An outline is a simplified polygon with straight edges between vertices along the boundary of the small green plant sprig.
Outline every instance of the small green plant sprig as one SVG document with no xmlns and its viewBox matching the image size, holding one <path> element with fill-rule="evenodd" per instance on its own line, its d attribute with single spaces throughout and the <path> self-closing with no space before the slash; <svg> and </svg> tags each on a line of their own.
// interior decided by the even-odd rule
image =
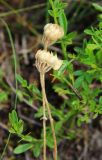
<svg viewBox="0 0 102 160">
<path fill-rule="evenodd" d="M 70 99 L 70 102 L 66 102 L 68 106 L 72 105 L 73 106 L 72 113 L 74 112 L 74 107 L 75 105 L 75 109 L 79 115 L 82 111 L 85 115 L 83 117 L 83 114 L 79 116 L 78 121 L 77 121 L 79 126 L 83 121 L 89 122 L 91 117 L 95 118 L 97 114 L 102 112 L 100 107 L 100 111 L 97 103 L 97 99 L 95 103 L 94 101 L 96 96 L 101 92 L 100 88 L 92 88 L 90 91 L 91 84 L 94 79 L 99 80 L 101 83 L 101 61 L 100 63 L 101 56 L 100 51 L 101 53 L 102 30 L 102 26 L 100 22 L 99 27 L 98 29 L 93 28 L 90 30 L 85 30 L 85 33 L 90 34 L 92 38 L 88 41 L 90 42 L 84 41 L 83 44 L 83 49 L 76 47 L 75 46 L 75 51 L 76 51 L 78 55 L 73 54 L 69 54 L 66 52 L 66 48 L 68 44 L 69 40 L 71 37 L 71 42 L 75 35 L 74 32 L 70 33 L 67 35 L 67 32 L 65 28 L 68 28 L 68 25 L 66 16 L 64 12 L 65 3 L 63 6 L 61 1 L 60 0 L 56 1 L 50 0 L 52 1 L 49 1 L 52 7 L 52 8 L 49 12 L 49 14 L 53 17 L 55 22 L 59 23 L 64 29 L 65 34 L 64 36 L 59 43 L 61 42 L 62 49 L 64 54 L 64 58 L 67 59 L 66 57 L 70 58 L 69 59 L 69 63 L 68 61 L 64 61 L 64 64 L 57 73 L 54 70 L 54 74 L 53 76 L 58 79 L 59 79 L 60 83 L 59 84 L 55 84 L 53 87 L 57 93 L 63 96 L 67 94 L 69 94 L 72 98 L 74 94 L 70 90 L 66 89 L 67 87 L 68 86 L 75 91 L 77 96 L 75 97 L 78 99 Z M 74 71 L 73 64 L 70 62 L 73 62 L 76 61 L 79 63 L 85 64 L 86 66 L 86 70 L 80 70 Z M 99 11 L 100 7 L 94 4 L 98 9 Z M 64 37 L 71 35 L 69 39 Z M 91 102 L 89 97 L 89 95 L 93 95 L 91 97 Z M 67 40 L 65 44 L 64 38 Z M 76 89 L 73 88 L 78 88 L 78 93 Z M 96 55 L 95 56 L 95 52 L 98 51 Z M 87 109 L 88 105 L 90 109 Z M 63 15 L 63 18 L 60 17 Z M 97 106 L 97 109 L 94 107 Z M 97 110 L 98 113 L 96 113 L 96 110 Z M 59 11 L 59 7 L 61 7 L 60 9 Z M 59 20 L 61 19 L 62 21 Z M 66 70 L 66 75 L 65 73 Z M 65 103 L 65 99 L 64 102 Z"/>
<path fill-rule="evenodd" d="M 64 59 L 68 59 L 67 49 L 68 45 L 71 45 L 74 38 L 75 39 L 77 35 L 77 33 L 75 31 L 68 33 L 68 21 L 65 13 L 64 10 L 67 5 L 67 3 L 65 3 L 60 0 L 49 0 L 49 2 L 51 7 L 52 8 L 48 10 L 49 15 L 52 17 L 53 17 L 55 23 L 61 25 L 64 30 L 64 35 L 62 39 L 57 42 L 57 43 L 61 44 L 62 52 Z"/>
<path fill-rule="evenodd" d="M 92 28 L 90 29 L 86 29 L 85 32 L 87 34 L 91 37 L 89 41 L 84 41 L 83 44 L 83 48 L 75 47 L 75 51 L 77 52 L 77 56 L 69 55 L 69 58 L 74 60 L 81 64 L 85 69 L 78 70 L 74 71 L 73 66 L 70 62 L 69 65 L 66 65 L 66 70 L 68 71 L 68 75 L 66 74 L 65 76 L 65 70 L 61 69 L 64 71 L 62 72 L 58 71 L 58 73 L 54 73 L 54 76 L 60 80 L 59 84 L 56 84 L 53 86 L 55 90 L 59 95 L 63 95 L 63 96 L 68 94 L 70 97 L 70 102 L 66 102 L 66 106 L 67 105 L 71 107 L 71 113 L 74 113 L 75 109 L 76 111 L 76 115 L 79 114 L 78 116 L 77 123 L 79 126 L 83 123 L 85 122 L 87 123 L 89 122 L 100 114 L 102 114 L 102 109 L 101 105 L 102 103 L 102 99 L 101 95 L 98 99 L 97 96 L 101 93 L 102 73 L 101 75 L 102 67 L 101 56 L 102 34 L 102 30 L 101 23 L 99 23 L 99 27 L 97 28 L 90 27 Z M 73 96 L 72 92 L 71 92 L 67 89 L 68 81 L 72 83 L 74 86 L 74 87 L 78 89 L 78 92 L 80 92 L 82 99 L 81 97 L 81 101 L 79 101 L 80 99 L 75 99 Z M 97 83 L 98 80 L 99 86 Z M 65 63 L 68 64 L 68 62 Z M 93 85 L 97 84 L 96 85 L 96 86 Z M 75 76 L 76 78 L 73 77 Z M 65 99 L 64 102 L 65 104 Z"/>
<path fill-rule="evenodd" d="M 1 19 L 0 20 L 2 23 L 3 23 L 8 35 L 12 50 L 14 63 L 14 75 L 15 87 L 15 91 L 16 91 L 18 86 L 16 78 L 17 70 L 17 64 L 16 57 L 16 53 L 13 41 L 12 35 L 9 27 L 5 20 Z M 11 134 L 12 133 L 9 133 L 6 144 L 5 145 L 3 149 L 3 151 L 0 157 L 0 160 L 2 160 L 6 151 L 8 145 L 10 140 Z M 0 82 L 4 85 L 2 86 L 7 89 L 8 88 L 7 84 L 6 86 L 4 82 L 2 82 L 3 73 L 1 69 L 0 73 L 1 74 L 0 78 Z M 15 111 L 16 110 L 17 104 L 17 94 L 15 94 L 14 107 Z M 6 95 L 3 91 L 1 94 L 1 96 L 4 98 L 2 99 L 1 97 L 1 101 L 4 99 L 5 101 L 5 97 L 7 101 L 7 92 Z"/>
<path fill-rule="evenodd" d="M 23 144 L 18 145 L 14 150 L 14 153 L 17 154 L 23 153 L 30 149 L 31 149 L 35 157 L 37 158 L 40 154 L 42 146 L 42 141 L 40 138 L 39 140 L 35 138 L 28 134 L 29 135 L 25 135 L 23 134 L 24 128 L 24 122 L 20 119 L 19 119 L 17 114 L 15 110 L 13 110 L 9 115 L 10 129 L 9 128 L 10 133 L 17 135 L 21 140 L 19 141 L 23 141 Z"/>
<path fill-rule="evenodd" d="M 37 87 L 32 83 L 28 84 L 27 80 L 24 79 L 21 75 L 17 74 L 16 77 L 17 80 L 21 88 L 21 91 L 19 88 L 17 91 L 18 97 L 20 101 L 25 101 L 26 99 L 27 104 L 32 105 L 33 105 L 33 101 L 36 100 L 42 101 L 41 100 L 42 96 L 41 98 L 41 93 Z"/>
</svg>

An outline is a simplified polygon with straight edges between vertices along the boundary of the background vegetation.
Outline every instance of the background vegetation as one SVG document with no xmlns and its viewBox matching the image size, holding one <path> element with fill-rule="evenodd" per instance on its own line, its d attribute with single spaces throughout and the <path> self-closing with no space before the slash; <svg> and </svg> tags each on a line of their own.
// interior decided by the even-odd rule
<svg viewBox="0 0 102 160">
<path fill-rule="evenodd" d="M 41 89 L 39 79 L 39 73 L 34 65 L 36 52 L 39 48 L 43 48 L 41 39 L 44 25 L 47 23 L 57 21 L 64 28 L 65 34 L 61 40 L 49 47 L 50 50 L 56 53 L 62 59 L 64 59 L 64 63 L 60 70 L 55 72 L 51 71 L 46 74 L 46 89 L 47 95 L 55 122 L 55 130 L 57 138 L 58 148 L 58 158 L 62 160 L 79 160 L 83 159 L 98 160 L 102 160 L 102 152 L 101 154 L 102 146 L 102 121 L 101 117 L 102 111 L 102 21 L 102 2 L 93 0 L 77 0 L 75 1 L 71 0 L 63 1 L 57 0 L 53 1 L 51 0 L 47 1 L 39 0 L 34 1 L 16 0 L 9 1 L 0 0 L 0 16 L 1 20 L 0 27 L 0 158 L 6 160 L 15 160 L 19 159 L 30 160 L 42 160 L 42 145 L 43 143 L 42 139 L 43 135 L 42 128 L 42 100 Z M 50 160 L 52 156 L 53 141 L 52 138 L 51 130 L 48 120 L 47 135 L 47 151 L 48 159 Z"/>
</svg>

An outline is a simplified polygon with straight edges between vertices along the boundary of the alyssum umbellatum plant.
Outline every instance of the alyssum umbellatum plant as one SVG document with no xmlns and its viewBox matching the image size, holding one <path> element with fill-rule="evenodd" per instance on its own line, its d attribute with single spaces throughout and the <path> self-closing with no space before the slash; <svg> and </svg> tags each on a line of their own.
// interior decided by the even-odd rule
<svg viewBox="0 0 102 160">
<path fill-rule="evenodd" d="M 43 160 L 46 160 L 46 122 L 47 118 L 46 113 L 47 110 L 51 126 L 52 132 L 54 143 L 54 152 L 53 154 L 54 160 L 57 160 L 57 144 L 55 132 L 54 127 L 53 119 L 51 114 L 51 110 L 48 102 L 45 90 L 45 73 L 51 70 L 51 69 L 58 70 L 61 66 L 63 62 L 63 60 L 58 59 L 57 55 L 55 55 L 47 50 L 48 46 L 50 45 L 59 39 L 63 37 L 64 33 L 63 28 L 56 24 L 48 23 L 50 24 L 45 25 L 44 29 L 43 42 L 44 46 L 44 50 L 38 50 L 35 56 L 36 60 L 35 64 L 40 74 L 40 81 L 42 89 L 43 108 Z"/>
</svg>

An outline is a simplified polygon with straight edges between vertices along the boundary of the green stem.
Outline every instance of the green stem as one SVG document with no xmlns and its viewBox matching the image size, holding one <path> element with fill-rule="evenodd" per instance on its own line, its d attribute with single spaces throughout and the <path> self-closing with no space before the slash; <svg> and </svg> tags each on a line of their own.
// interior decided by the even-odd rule
<svg viewBox="0 0 102 160">
<path fill-rule="evenodd" d="M 64 59 L 68 59 L 67 51 L 66 48 L 66 44 L 65 46 L 63 42 L 61 42 L 61 47 L 64 55 Z"/>
<path fill-rule="evenodd" d="M 11 133 L 9 133 L 6 144 L 1 155 L 0 160 L 3 160 L 4 155 L 6 151 L 7 147 L 8 146 L 11 135 Z"/>
<path fill-rule="evenodd" d="M 6 30 L 8 34 L 12 49 L 14 61 L 14 72 L 15 78 L 15 82 L 16 92 L 18 87 L 16 76 L 17 72 L 17 67 L 16 58 L 16 54 L 14 45 L 12 37 L 11 32 L 8 26 L 8 25 L 4 20 L 0 19 L 5 26 Z M 10 132 L 7 139 L 7 142 L 5 146 L 1 155 L 0 160 L 4 160 L 3 159 L 5 153 L 10 140 L 11 134 Z M 14 109 L 16 109 L 17 103 L 17 95 L 16 93 L 14 104 Z"/>
<path fill-rule="evenodd" d="M 76 88 L 74 88 L 70 82 L 64 78 L 63 79 L 66 83 L 74 92 L 81 101 L 82 99 L 82 97 Z"/>
</svg>

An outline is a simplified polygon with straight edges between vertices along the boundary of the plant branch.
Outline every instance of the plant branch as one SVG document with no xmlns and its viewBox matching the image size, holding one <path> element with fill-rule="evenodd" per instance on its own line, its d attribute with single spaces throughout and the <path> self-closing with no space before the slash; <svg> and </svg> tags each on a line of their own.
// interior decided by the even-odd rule
<svg viewBox="0 0 102 160">
<path fill-rule="evenodd" d="M 54 153 L 53 157 L 54 155 L 54 160 L 57 160 L 57 142 L 55 132 L 53 119 L 51 113 L 51 109 L 50 109 L 46 94 L 45 89 L 45 74 L 40 72 L 40 78 L 42 90 L 43 102 L 43 122 L 44 136 L 44 150 L 43 151 L 44 155 L 43 155 L 45 159 L 43 160 L 46 160 L 45 156 L 46 158 L 46 119 L 47 121 L 46 114 L 46 108 L 44 107 L 47 107 L 48 114 L 51 126 L 52 133 L 54 142 Z"/>
<path fill-rule="evenodd" d="M 47 121 L 46 115 L 46 111 L 45 100 L 44 96 L 45 98 L 45 74 L 40 72 L 40 78 L 42 90 L 43 104 L 43 135 L 44 133 L 43 137 L 44 141 L 42 142 L 44 143 L 43 146 L 43 160 L 46 160 L 46 119 Z"/>
<path fill-rule="evenodd" d="M 54 143 L 54 160 L 57 160 L 57 142 L 55 132 L 53 119 L 51 114 L 51 110 L 49 106 L 48 100 L 47 99 L 46 94 L 45 92 L 44 96 L 47 108 L 50 121 L 52 132 Z"/>
</svg>

